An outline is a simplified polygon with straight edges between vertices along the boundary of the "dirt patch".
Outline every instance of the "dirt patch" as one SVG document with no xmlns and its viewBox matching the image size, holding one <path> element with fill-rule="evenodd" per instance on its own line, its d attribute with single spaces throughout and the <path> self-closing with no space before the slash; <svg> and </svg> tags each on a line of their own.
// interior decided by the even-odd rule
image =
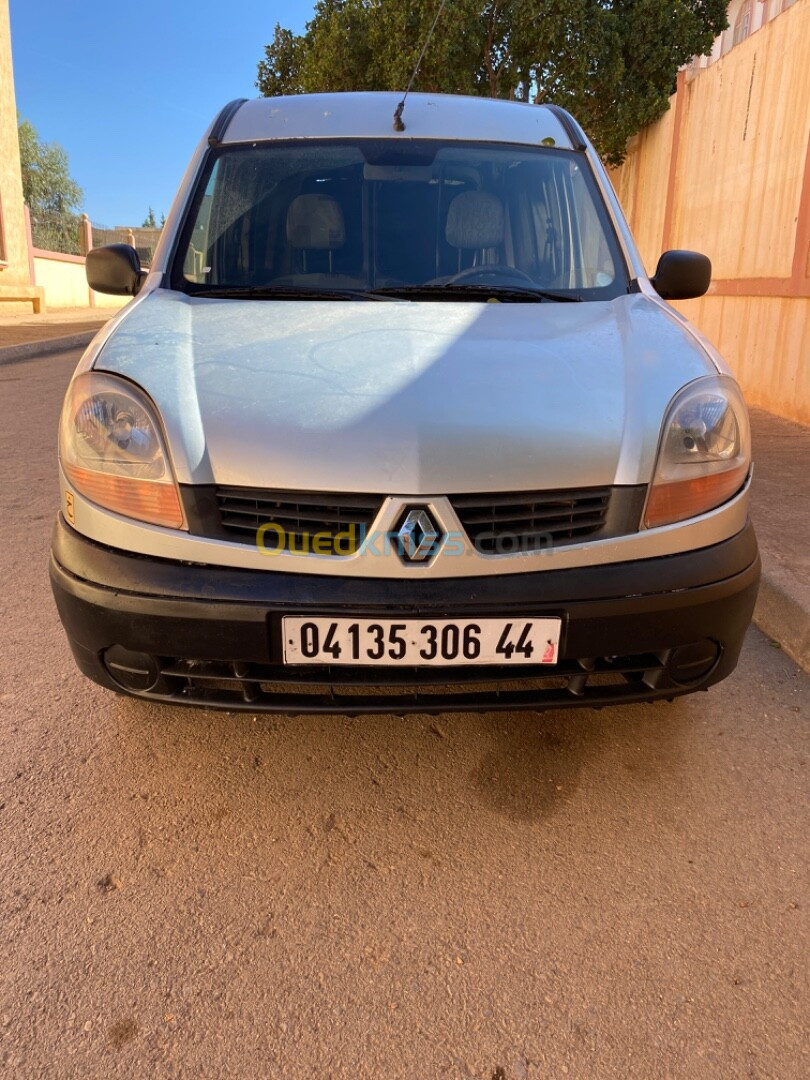
<svg viewBox="0 0 810 1080">
<path fill-rule="evenodd" d="M 113 1024 L 108 1033 L 108 1041 L 112 1048 L 118 1050 L 133 1039 L 138 1033 L 140 1029 L 137 1023 L 131 1018 L 126 1018 Z"/>
</svg>

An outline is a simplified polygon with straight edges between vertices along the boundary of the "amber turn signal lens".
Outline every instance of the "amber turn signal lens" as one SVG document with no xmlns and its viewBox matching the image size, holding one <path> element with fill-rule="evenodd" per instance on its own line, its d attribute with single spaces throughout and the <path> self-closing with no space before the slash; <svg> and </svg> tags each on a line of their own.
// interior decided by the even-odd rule
<svg viewBox="0 0 810 1080">
<path fill-rule="evenodd" d="M 141 521 L 173 528 L 182 528 L 183 516 L 175 484 L 114 475 L 62 463 L 69 480 L 82 495 L 104 508 Z"/>
<path fill-rule="evenodd" d="M 733 496 L 742 487 L 747 475 L 749 465 L 745 464 L 724 472 L 706 475 L 678 481 L 659 483 L 651 488 L 645 515 L 645 524 L 648 529 L 694 517 L 717 507 Z"/>
</svg>

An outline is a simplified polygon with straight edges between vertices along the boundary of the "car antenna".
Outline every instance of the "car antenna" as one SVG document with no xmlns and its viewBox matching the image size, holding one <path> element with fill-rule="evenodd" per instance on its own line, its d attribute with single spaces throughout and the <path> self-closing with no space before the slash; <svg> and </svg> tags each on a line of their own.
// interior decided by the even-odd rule
<svg viewBox="0 0 810 1080">
<path fill-rule="evenodd" d="M 413 71 L 402 99 L 398 104 L 395 110 L 393 120 L 394 131 L 401 132 L 405 130 L 405 126 L 402 116 L 407 98 L 425 55 L 430 42 L 446 2 L 446 0 L 441 0 L 431 27 L 427 35 L 420 54 Z"/>
</svg>

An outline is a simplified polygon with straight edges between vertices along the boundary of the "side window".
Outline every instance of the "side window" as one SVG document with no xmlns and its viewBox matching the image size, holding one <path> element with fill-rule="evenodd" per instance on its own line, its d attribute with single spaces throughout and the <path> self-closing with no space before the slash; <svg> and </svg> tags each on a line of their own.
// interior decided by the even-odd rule
<svg viewBox="0 0 810 1080">
<path fill-rule="evenodd" d="M 571 188 L 574 212 L 577 223 L 578 249 L 575 256 L 576 270 L 576 287 L 603 287 L 611 284 L 615 280 L 616 270 L 613 259 L 607 244 L 607 238 L 599 220 L 593 199 L 587 188 L 579 166 L 574 166 L 571 178 Z"/>
<path fill-rule="evenodd" d="M 558 162 L 551 169 L 532 167 L 523 177 L 524 182 L 528 180 L 525 190 L 529 200 L 532 238 L 535 253 L 530 267 L 525 267 L 538 283 L 550 288 L 565 289 L 600 288 L 610 285 L 615 279 L 616 269 L 605 231 L 591 193 L 579 165 L 572 161 Z"/>
<path fill-rule="evenodd" d="M 560 200 L 553 184 L 546 183 L 531 194 L 531 213 L 536 256 L 533 276 L 542 284 L 563 287 L 569 283 L 564 280 L 564 240 L 567 234 L 563 229 Z"/>
<path fill-rule="evenodd" d="M 211 213 L 214 189 L 220 162 L 216 162 L 200 205 L 195 224 L 184 261 L 184 275 L 189 281 L 200 284 L 206 283 L 210 269 L 208 265 L 210 241 Z"/>
<path fill-rule="evenodd" d="M 212 190 L 211 206 L 208 227 L 208 252 L 207 261 L 211 271 L 206 280 L 212 283 L 226 281 L 238 285 L 253 285 L 253 275 L 256 264 L 258 236 L 252 224 L 257 211 L 258 168 L 255 159 L 247 155 L 224 156 L 217 163 L 217 178 Z"/>
<path fill-rule="evenodd" d="M 550 163 L 528 165 L 522 176 L 522 184 L 529 208 L 529 221 L 533 253 L 529 266 L 522 267 L 542 286 L 559 289 L 570 288 L 577 284 L 572 274 L 573 251 L 572 244 L 573 236 L 570 197 L 566 190 L 562 171 Z"/>
<path fill-rule="evenodd" d="M 249 285 L 256 260 L 256 239 L 252 225 L 255 209 L 257 178 L 255 163 L 246 156 L 235 155 L 231 157 L 224 156 L 215 162 L 201 200 L 190 241 L 184 257 L 183 272 L 188 281 L 213 286 L 226 282 L 238 285 Z"/>
</svg>

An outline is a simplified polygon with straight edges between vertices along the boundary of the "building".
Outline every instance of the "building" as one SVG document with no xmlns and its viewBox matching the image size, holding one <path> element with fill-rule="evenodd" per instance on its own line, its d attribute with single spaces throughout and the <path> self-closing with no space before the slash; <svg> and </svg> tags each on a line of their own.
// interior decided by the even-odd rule
<svg viewBox="0 0 810 1080">
<path fill-rule="evenodd" d="M 728 6 L 728 29 L 716 38 L 710 55 L 696 57 L 689 66 L 689 70 L 694 71 L 708 67 L 762 27 L 800 0 L 733 0 Z"/>
<path fill-rule="evenodd" d="M 22 186 L 10 33 L 9 0 L 0 0 L 0 311 L 11 312 L 18 309 L 40 311 L 43 305 L 44 289 L 32 284 L 34 274 L 29 245 Z"/>
</svg>

